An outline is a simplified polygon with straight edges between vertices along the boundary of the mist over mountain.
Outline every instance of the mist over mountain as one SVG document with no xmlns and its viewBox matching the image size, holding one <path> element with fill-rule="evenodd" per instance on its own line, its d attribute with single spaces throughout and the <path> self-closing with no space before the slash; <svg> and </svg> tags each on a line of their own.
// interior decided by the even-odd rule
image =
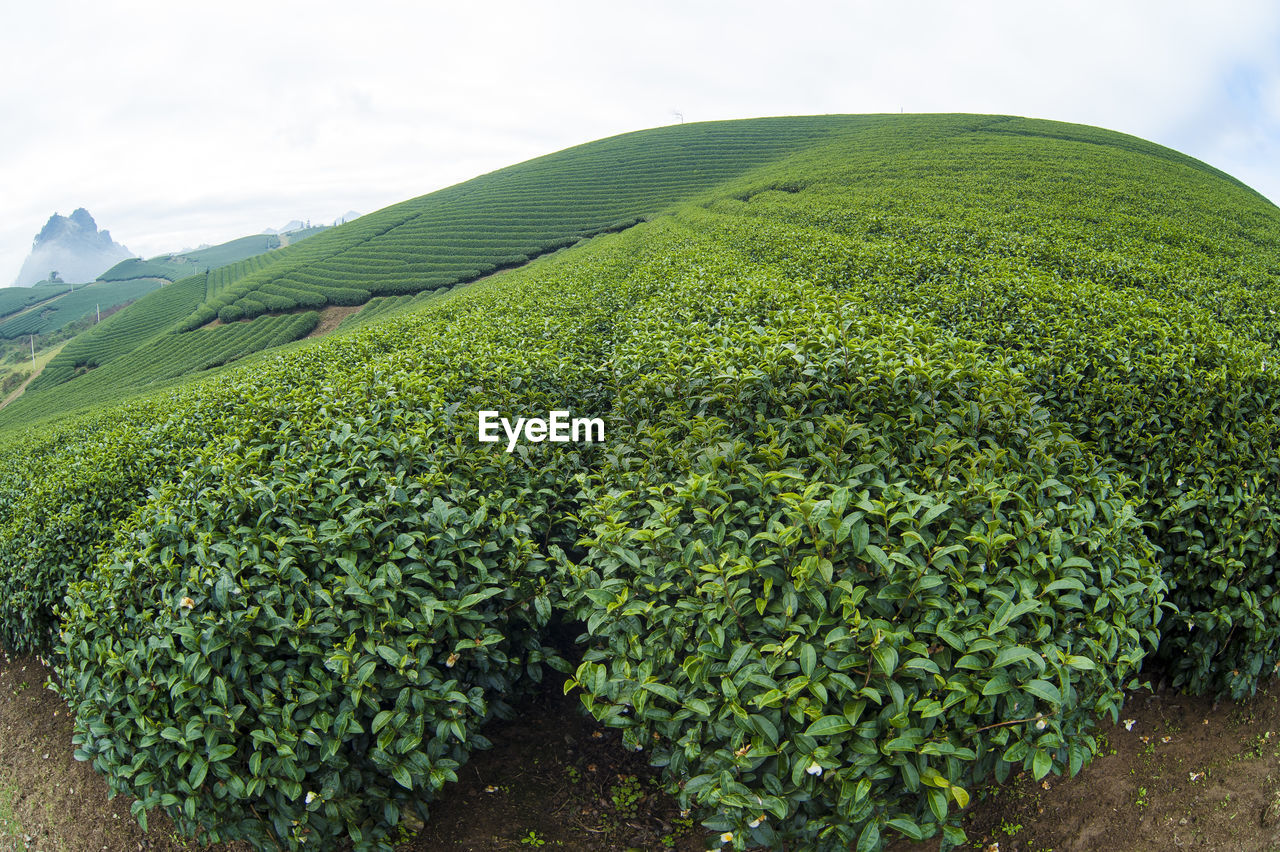
<svg viewBox="0 0 1280 852">
<path fill-rule="evenodd" d="M 14 286 L 30 286 L 51 277 L 51 273 L 56 272 L 61 280 L 70 283 L 86 283 L 97 279 L 99 275 L 120 261 L 136 256 L 124 246 L 114 242 L 108 230 L 99 230 L 93 217 L 83 208 L 78 208 L 68 218 L 54 213 L 34 239 L 32 251 L 23 264 Z"/>
</svg>

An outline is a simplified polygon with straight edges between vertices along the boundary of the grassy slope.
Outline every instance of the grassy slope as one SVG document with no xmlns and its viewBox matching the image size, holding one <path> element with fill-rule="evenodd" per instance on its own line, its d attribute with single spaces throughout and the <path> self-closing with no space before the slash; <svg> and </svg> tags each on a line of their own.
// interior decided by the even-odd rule
<svg viewBox="0 0 1280 852">
<path fill-rule="evenodd" d="M 265 288 L 324 292 L 329 288 L 359 288 L 372 294 L 401 294 L 447 286 L 565 244 L 583 236 L 646 216 L 743 172 L 804 147 L 827 134 L 860 126 L 874 120 L 854 116 L 799 119 L 763 119 L 659 128 L 593 142 L 513 166 L 371 214 L 283 253 L 279 263 L 242 281 L 214 307 L 243 304 Z"/>
<path fill-rule="evenodd" d="M 50 299 L 69 290 L 69 284 L 38 284 L 33 287 L 10 287 L 0 288 L 0 317 L 7 317 L 17 313 L 33 305 Z"/>
</svg>

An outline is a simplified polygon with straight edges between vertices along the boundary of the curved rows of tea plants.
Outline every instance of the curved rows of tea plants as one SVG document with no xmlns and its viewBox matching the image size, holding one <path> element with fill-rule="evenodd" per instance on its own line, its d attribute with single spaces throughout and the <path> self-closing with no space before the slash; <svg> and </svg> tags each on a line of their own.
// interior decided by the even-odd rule
<svg viewBox="0 0 1280 852">
<path fill-rule="evenodd" d="M 70 290 L 69 284 L 40 284 L 28 288 L 10 287 L 0 288 L 0 317 L 9 316 L 33 305 L 46 301 Z"/>
<path fill-rule="evenodd" d="M 17 414 L 34 419 L 65 412 L 73 406 L 88 408 L 118 401 L 123 396 L 129 396 L 170 385 L 189 375 L 223 365 L 249 355 L 306 337 L 318 325 L 318 312 L 307 312 L 268 317 L 204 329 L 189 335 L 163 334 L 146 343 L 142 352 L 119 358 L 91 368 L 77 367 L 83 374 L 68 386 L 75 394 L 61 393 L 58 387 L 13 403 L 22 405 Z"/>
<path fill-rule="evenodd" d="M 202 274 L 205 270 L 186 258 L 167 255 L 149 259 L 131 258 L 122 261 L 101 274 L 98 280 L 105 281 L 122 281 L 146 278 L 161 278 L 174 282 L 198 273 Z"/>
<path fill-rule="evenodd" d="M 882 117 L 721 185 L 697 203 L 364 326 L 85 418 L 9 435 L 0 451 L 0 642 L 52 655 L 76 724 L 78 753 L 144 809 L 163 807 L 183 831 L 209 839 L 246 838 L 258 848 L 382 848 L 405 813 L 424 815 L 517 692 L 559 668 L 587 709 L 663 769 L 669 791 L 727 848 L 879 849 L 894 835 L 962 843 L 956 815 L 989 776 L 1075 774 L 1094 756 L 1099 718 L 1118 718 L 1125 692 L 1159 667 L 1191 693 L 1247 695 L 1280 666 L 1280 602 L 1272 569 L 1280 532 L 1270 492 L 1280 477 L 1276 338 L 1265 319 L 1279 302 L 1280 210 L 1196 162 L 1121 135 L 1067 125 L 974 117 Z M 480 409 L 515 418 L 562 409 L 607 422 L 604 444 L 481 444 L 475 434 Z M 220 335 L 285 333 L 285 315 L 161 337 L 213 345 Z M 551 640 L 568 624 L 578 636 L 573 664 Z M 138 362 L 121 357 L 77 382 Z M 184 356 L 157 349 L 158 365 Z"/>
<path fill-rule="evenodd" d="M 32 334 L 43 334 L 55 331 L 88 316 L 92 316 L 96 311 L 110 309 L 135 300 L 161 287 L 163 282 L 156 278 L 114 282 L 96 282 L 66 293 L 39 307 L 0 323 L 0 338 L 14 338 Z"/>
<path fill-rule="evenodd" d="M 762 164 L 775 161 L 830 134 L 881 120 L 850 116 L 779 120 L 763 119 L 662 128 L 602 140 L 510 167 L 366 216 L 281 252 L 281 261 L 217 293 L 183 327 L 196 329 L 217 315 L 225 321 L 255 315 L 262 301 L 256 293 L 267 284 L 278 283 L 324 295 L 329 304 L 360 304 L 331 296 L 334 287 L 377 295 L 410 294 L 471 280 L 602 232 L 616 230 Z"/>
<path fill-rule="evenodd" d="M 426 292 L 414 295 L 379 297 L 372 298 L 357 312 L 346 318 L 338 325 L 339 330 L 351 330 L 361 326 L 384 320 L 396 314 L 402 313 L 424 305 L 430 300 L 442 298 L 445 294 L 437 292 Z"/>
<path fill-rule="evenodd" d="M 144 348 L 158 337 L 166 333 L 204 298 L 206 291 L 206 274 L 192 276 L 147 295 L 127 309 L 115 314 L 67 343 L 28 388 L 30 394 L 60 385 L 74 378 L 80 368 L 97 367 Z M 18 402 L 20 407 L 13 422 L 22 422 L 22 409 L 30 400 Z"/>
<path fill-rule="evenodd" d="M 253 259 L 259 263 L 240 269 L 235 278 L 260 268 L 271 258 L 270 253 L 282 245 L 282 238 L 277 235 L 258 234 L 240 238 L 206 248 L 159 256 L 146 260 L 135 258 L 124 260 L 101 275 L 99 280 L 112 281 L 157 277 L 175 282 L 195 274 L 203 274 L 210 271 L 224 272 L 225 268 Z M 322 227 L 288 233 L 287 238 L 290 243 L 296 243 L 326 229 Z M 210 281 L 212 287 L 221 279 L 216 278 Z"/>
</svg>

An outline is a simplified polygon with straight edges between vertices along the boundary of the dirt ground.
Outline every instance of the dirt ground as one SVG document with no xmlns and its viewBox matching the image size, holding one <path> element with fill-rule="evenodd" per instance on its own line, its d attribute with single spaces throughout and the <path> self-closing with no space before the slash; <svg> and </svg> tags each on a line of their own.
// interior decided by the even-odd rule
<svg viewBox="0 0 1280 852">
<path fill-rule="evenodd" d="M 1105 749 L 1076 778 L 1049 777 L 1038 783 L 1025 774 L 1000 787 L 990 785 L 983 789 L 963 824 L 975 850 L 987 852 L 1091 852 L 1095 850 L 1150 852 L 1184 849 L 1249 852 L 1280 849 L 1280 686 L 1274 682 L 1250 701 L 1214 703 L 1169 691 L 1132 693 L 1117 724 L 1104 723 Z M 939 846 L 933 843 L 898 843 L 891 852 L 933 852 Z"/>
<path fill-rule="evenodd" d="M 681 817 L 673 801 L 659 791 L 654 772 L 638 755 L 624 750 L 618 736 L 577 712 L 577 698 L 565 697 L 559 681 L 518 704 L 513 721 L 495 723 L 488 734 L 495 748 L 476 754 L 460 772 L 460 781 L 432 806 L 431 820 L 415 834 L 406 830 L 397 852 L 446 852 L 547 849 L 571 852 L 666 850 L 689 852 L 703 849 L 703 832 L 690 817 Z M 107 798 L 106 782 L 73 756 L 72 724 L 65 706 L 45 685 L 50 672 L 34 657 L 9 657 L 0 652 L 0 850 L 39 850 L 43 852 L 133 852 L 138 849 L 159 852 L 240 852 L 250 847 L 238 844 L 207 846 L 183 841 L 161 811 L 150 811 L 145 834 L 131 815 L 128 797 Z"/>
<path fill-rule="evenodd" d="M 1274 685 L 1248 702 L 1218 704 L 1169 692 L 1133 694 L 1118 725 L 1105 724 L 1105 751 L 1075 779 L 1050 777 L 1040 784 L 1025 776 L 979 790 L 964 822 L 973 849 L 982 852 L 1152 852 L 1185 848 L 1226 852 L 1280 851 L 1280 688 Z M 689 852 L 713 848 L 702 829 L 659 790 L 653 774 L 640 757 L 623 749 L 617 736 L 577 713 L 577 703 L 554 682 L 518 706 L 515 720 L 496 724 L 490 734 L 495 748 L 475 755 L 418 832 L 405 831 L 397 852 L 494 852 L 543 848 L 576 852 L 674 850 Z M 51 852 L 182 851 L 241 852 L 243 845 L 205 847 L 182 840 L 162 813 L 151 812 L 149 833 L 140 831 L 125 797 L 107 799 L 105 782 L 72 756 L 71 723 L 64 705 L 44 686 L 49 673 L 36 659 L 0 657 L 0 850 L 47 850 Z M 896 843 L 891 852 L 935 852 L 938 842 Z"/>
<path fill-rule="evenodd" d="M 330 305 L 320 310 L 319 321 L 315 329 L 306 336 L 308 338 L 324 336 L 332 331 L 346 318 L 362 309 L 365 305 L 347 306 L 334 306 Z"/>
</svg>

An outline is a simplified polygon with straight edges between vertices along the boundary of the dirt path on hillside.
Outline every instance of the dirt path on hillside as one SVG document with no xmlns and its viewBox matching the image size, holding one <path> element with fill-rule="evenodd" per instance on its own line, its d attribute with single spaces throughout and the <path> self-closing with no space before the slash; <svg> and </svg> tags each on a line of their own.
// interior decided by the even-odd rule
<svg viewBox="0 0 1280 852">
<path fill-rule="evenodd" d="M 319 321 L 315 329 L 302 339 L 307 339 L 326 335 L 335 329 L 347 317 L 361 310 L 366 305 L 357 305 L 353 306 L 328 306 L 320 311 Z"/>
<path fill-rule="evenodd" d="M 37 359 L 37 366 L 34 372 L 17 388 L 8 395 L 0 404 L 0 409 L 4 408 L 24 393 L 28 385 L 40 375 L 48 364 L 69 341 L 64 342 L 42 354 Z"/>
</svg>

